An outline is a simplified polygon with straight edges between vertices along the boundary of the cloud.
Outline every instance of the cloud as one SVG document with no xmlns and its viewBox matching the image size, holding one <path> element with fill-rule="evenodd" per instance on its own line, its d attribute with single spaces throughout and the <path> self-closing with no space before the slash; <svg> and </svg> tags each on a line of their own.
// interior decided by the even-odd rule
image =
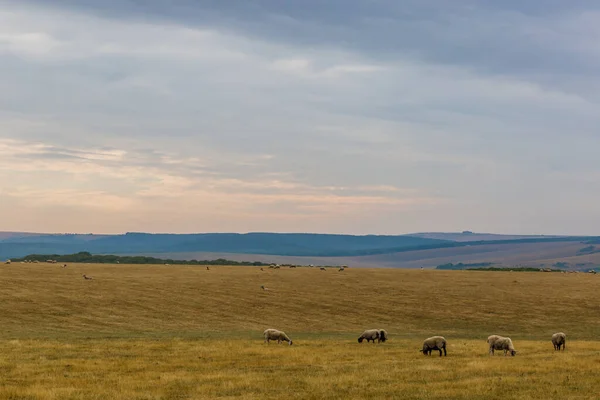
<svg viewBox="0 0 600 400">
<path fill-rule="evenodd" d="M 187 211 L 180 217 L 201 221 L 209 217 L 219 208 L 228 212 L 242 224 L 245 218 L 272 218 L 271 211 L 290 214 L 287 219 L 335 218 L 375 207 L 386 209 L 410 209 L 414 204 L 435 203 L 442 200 L 429 197 L 419 191 L 388 187 L 370 187 L 356 188 L 316 186 L 258 176 L 243 180 L 224 177 L 211 173 L 198 173 L 205 165 L 193 165 L 196 161 L 156 152 L 151 153 L 117 149 L 88 149 L 60 147 L 16 140 L 0 140 L 0 176 L 3 182 L 0 198 L 19 202 L 21 207 L 53 210 L 76 209 L 96 213 L 138 217 L 158 213 Z M 211 225 L 210 230 L 222 231 L 219 225 Z M 6 209 L 7 213 L 3 217 L 5 221 L 13 220 Z M 293 210 L 301 211 L 301 215 L 291 216 Z M 88 219 L 93 224 L 97 224 L 92 214 Z M 127 227 L 118 223 L 114 229 Z M 73 223 L 63 221 L 68 227 Z"/>
<path fill-rule="evenodd" d="M 0 172 L 3 221 L 11 221 L 13 231 L 21 229 L 12 209 L 37 215 L 26 229 L 35 231 L 46 220 L 61 225 L 54 212 L 61 209 L 68 230 L 146 230 L 160 231 L 287 230 L 403 233 L 418 230 L 492 230 L 513 233 L 544 232 L 593 233 L 599 214 L 587 200 L 600 194 L 589 183 L 599 171 L 594 149 L 598 148 L 598 30 L 593 23 L 599 7 L 589 2 L 499 2 L 462 0 L 444 3 L 429 0 L 398 2 L 362 0 L 296 3 L 262 0 L 144 2 L 143 10 L 136 2 L 79 0 L 37 1 L 4 1 L 0 17 L 0 90 L 7 95 L 0 97 Z M 573 215 L 572 225 L 558 215 Z"/>
</svg>

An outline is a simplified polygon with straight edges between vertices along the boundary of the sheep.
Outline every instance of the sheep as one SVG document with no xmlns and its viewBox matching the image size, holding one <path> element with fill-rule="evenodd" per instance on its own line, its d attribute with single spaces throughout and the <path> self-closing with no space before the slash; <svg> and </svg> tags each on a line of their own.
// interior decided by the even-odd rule
<svg viewBox="0 0 600 400">
<path fill-rule="evenodd" d="M 8 265 L 11 264 L 11 260 L 8 260 L 4 263 Z"/>
<path fill-rule="evenodd" d="M 566 343 L 566 336 L 564 333 L 560 332 L 552 335 L 552 342 L 555 350 L 561 351 L 561 345 L 564 352 L 565 349 Z"/>
<path fill-rule="evenodd" d="M 514 348 L 512 341 L 510 338 L 497 335 L 492 335 L 488 337 L 487 342 L 489 345 L 489 354 L 492 355 L 494 354 L 494 350 L 504 350 L 505 357 L 509 351 L 511 356 L 515 356 L 517 352 Z"/>
<path fill-rule="evenodd" d="M 320 267 L 321 272 L 322 271 L 326 271 L 326 268 L 324 267 Z"/>
<path fill-rule="evenodd" d="M 83 278 L 86 280 L 92 280 L 93 278 L 89 276 L 88 276 L 85 274 L 83 274 Z"/>
<path fill-rule="evenodd" d="M 67 266 L 67 264 L 63 264 L 62 268 L 66 268 Z"/>
<path fill-rule="evenodd" d="M 441 336 L 434 336 L 426 339 L 423 343 L 423 347 L 421 351 L 424 355 L 431 355 L 433 350 L 438 350 L 441 358 L 443 349 L 444 356 L 447 356 L 446 348 L 447 344 L 446 339 Z"/>
<path fill-rule="evenodd" d="M 289 342 L 289 346 L 293 344 L 292 340 L 282 331 L 280 331 L 276 329 L 268 329 L 263 332 L 264 340 L 264 342 L 268 344 L 272 340 L 277 340 L 278 344 L 279 344 L 283 341 Z"/>
<path fill-rule="evenodd" d="M 367 342 L 372 341 L 374 344 L 376 339 L 379 343 L 384 342 L 388 339 L 388 335 L 386 331 L 382 329 L 368 329 L 370 330 L 366 330 L 359 336 L 358 341 L 358 343 L 362 343 L 366 338 Z"/>
<path fill-rule="evenodd" d="M 206 266 L 206 270 L 210 270 L 209 266 Z"/>
<path fill-rule="evenodd" d="M 344 271 L 344 268 L 342 267 L 338 269 L 338 272 Z"/>
<path fill-rule="evenodd" d="M 260 271 L 264 271 L 264 270 L 261 266 Z"/>
</svg>

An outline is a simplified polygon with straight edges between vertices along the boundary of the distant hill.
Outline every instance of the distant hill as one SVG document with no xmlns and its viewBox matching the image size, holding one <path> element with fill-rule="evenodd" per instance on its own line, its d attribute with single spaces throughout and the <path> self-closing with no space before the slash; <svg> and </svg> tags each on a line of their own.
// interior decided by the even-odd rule
<svg viewBox="0 0 600 400">
<path fill-rule="evenodd" d="M 531 266 L 560 264 L 572 269 L 581 269 L 600 266 L 600 249 L 593 245 L 600 243 L 600 237 L 579 237 L 500 235 L 465 232 L 461 233 L 420 233 L 408 235 L 358 235 L 253 233 L 163 234 L 129 233 L 122 235 L 61 235 L 8 233 L 0 234 L 0 259 L 16 258 L 31 254 L 72 254 L 82 252 L 163 258 L 199 260 L 225 258 L 230 260 L 303 264 L 371 266 L 399 268 L 430 268 L 449 263 L 489 263 L 494 266 Z"/>
<path fill-rule="evenodd" d="M 503 234 L 481 233 L 476 233 L 468 231 L 458 233 L 432 232 L 425 232 L 409 234 L 412 236 L 424 238 L 461 242 L 484 241 L 510 240 L 533 239 L 545 239 L 565 237 L 567 236 L 551 235 L 511 235 Z"/>
<path fill-rule="evenodd" d="M 157 253 L 186 252 L 216 252 L 297 256 L 345 256 L 375 254 L 412 249 L 420 249 L 455 246 L 454 242 L 436 239 L 422 238 L 404 235 L 398 236 L 381 236 L 377 235 L 355 236 L 350 235 L 257 233 L 239 234 L 232 233 L 194 234 L 162 234 L 128 233 L 124 235 L 26 235 L 22 236 L 14 235 L 0 240 L 0 258 L 19 257 L 29 254 L 69 254 L 85 251 L 96 254 L 119 254 L 152 252 Z"/>
</svg>

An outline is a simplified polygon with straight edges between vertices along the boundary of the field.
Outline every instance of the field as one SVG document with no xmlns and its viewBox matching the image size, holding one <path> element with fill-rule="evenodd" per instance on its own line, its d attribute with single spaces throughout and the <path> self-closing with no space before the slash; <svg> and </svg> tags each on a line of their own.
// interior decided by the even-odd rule
<svg viewBox="0 0 600 400">
<path fill-rule="evenodd" d="M 599 276 L 587 274 L 480 272 L 376 269 L 321 270 L 309 268 L 271 270 L 254 267 L 200 267 L 97 265 L 10 264 L 0 266 L 0 399 L 113 399 L 294 398 L 311 399 L 336 398 L 471 399 L 588 399 L 597 398 L 597 371 L 600 366 Z M 488 356 L 485 338 L 492 333 L 511 336 L 519 353 L 516 357 Z M 424 338 L 437 333 L 449 339 L 448 358 L 426 357 L 417 352 Z M 357 344 L 356 338 L 364 328 L 385 327 L 392 337 L 386 344 Z M 284 330 L 295 340 L 293 346 L 262 343 L 261 331 L 270 326 Z M 567 351 L 555 353 L 548 337 L 560 329 L 568 334 Z M 82 273 L 95 277 L 90 281 L 83 280 Z"/>
</svg>

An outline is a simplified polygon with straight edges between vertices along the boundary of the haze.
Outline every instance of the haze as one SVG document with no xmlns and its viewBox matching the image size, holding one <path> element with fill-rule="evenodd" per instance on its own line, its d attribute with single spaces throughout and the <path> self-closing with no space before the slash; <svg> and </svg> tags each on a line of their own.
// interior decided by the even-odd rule
<svg viewBox="0 0 600 400">
<path fill-rule="evenodd" d="M 521 234 L 598 234 L 600 186 L 600 107 L 600 4 L 594 1 L 518 1 L 344 0 L 288 2 L 268 0 L 192 1 L 52 0 L 0 1 L 0 230 L 51 232 L 244 232 L 248 231 L 399 234 L 420 231 L 478 231 Z"/>
</svg>

